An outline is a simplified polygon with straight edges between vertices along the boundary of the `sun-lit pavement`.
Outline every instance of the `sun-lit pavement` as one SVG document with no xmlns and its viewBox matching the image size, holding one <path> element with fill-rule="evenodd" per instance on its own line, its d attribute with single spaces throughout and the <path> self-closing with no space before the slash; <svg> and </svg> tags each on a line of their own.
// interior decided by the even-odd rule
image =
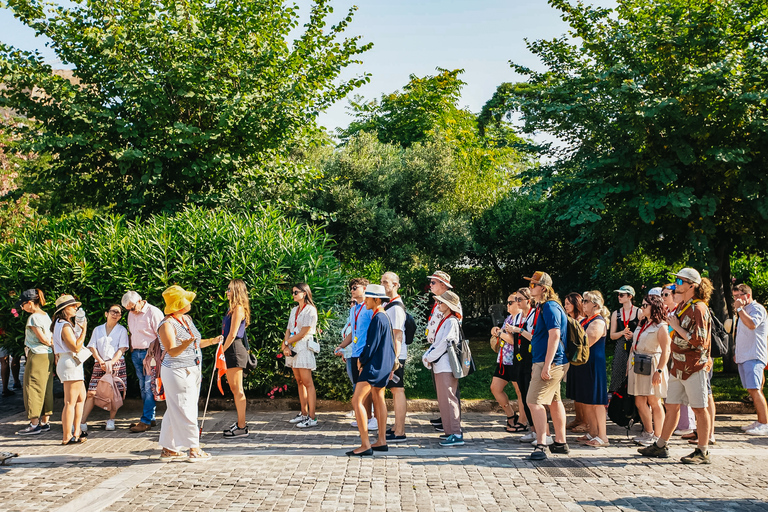
<svg viewBox="0 0 768 512">
<path fill-rule="evenodd" d="M 60 424 L 56 421 L 51 432 L 33 438 L 13 435 L 25 424 L 23 413 L 5 417 L 0 424 L 0 450 L 18 452 L 21 456 L 0 468 L 1 510 L 69 510 L 83 512 L 94 510 L 264 510 L 287 511 L 320 510 L 436 511 L 517 510 L 546 511 L 604 510 L 767 511 L 768 503 L 768 439 L 744 436 L 738 426 L 753 421 L 753 416 L 718 416 L 718 445 L 712 449 L 712 466 L 684 466 L 676 461 L 693 450 L 680 439 L 674 439 L 671 460 L 641 459 L 622 428 L 610 427 L 611 447 L 597 449 L 578 446 L 571 437 L 571 456 L 552 456 L 543 464 L 525 460 L 531 449 L 502 430 L 500 415 L 491 413 L 465 413 L 465 447 L 439 448 L 437 434 L 427 423 L 435 414 L 418 413 L 408 416 L 408 442 L 391 446 L 389 452 L 362 459 L 345 457 L 345 451 L 356 447 L 357 433 L 342 412 L 319 413 L 319 428 L 301 431 L 286 422 L 295 412 L 250 413 L 251 437 L 225 441 L 219 433 L 234 420 L 234 411 L 208 413 L 203 443 L 214 459 L 196 464 L 185 462 L 162 463 L 158 459 L 159 426 L 146 434 L 130 434 L 127 426 L 138 419 L 139 410 L 122 413 L 116 432 L 103 431 L 105 412 L 94 411 L 89 439 L 84 445 L 60 446 Z"/>
</svg>

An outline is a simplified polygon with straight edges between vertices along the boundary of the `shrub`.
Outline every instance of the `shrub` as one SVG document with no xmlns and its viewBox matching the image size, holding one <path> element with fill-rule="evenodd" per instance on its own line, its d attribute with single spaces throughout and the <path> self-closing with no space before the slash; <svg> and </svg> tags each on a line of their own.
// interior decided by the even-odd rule
<svg viewBox="0 0 768 512">
<path fill-rule="evenodd" d="M 0 309 L 8 313 L 22 290 L 34 287 L 42 288 L 52 303 L 62 293 L 71 293 L 82 301 L 92 328 L 104 321 L 102 314 L 108 304 L 118 302 L 125 291 L 136 290 L 152 304 L 162 306 L 162 291 L 173 283 L 197 292 L 191 315 L 205 338 L 220 334 L 222 317 L 227 309 L 225 290 L 230 279 L 242 278 L 250 289 L 252 322 L 248 330 L 250 343 L 260 362 L 259 368 L 246 376 L 246 387 L 260 393 L 289 382 L 273 365 L 286 325 L 291 305 L 290 286 L 299 281 L 308 282 L 316 299 L 321 324 L 328 320 L 329 311 L 344 289 L 344 279 L 332 250 L 332 240 L 322 229 L 306 225 L 268 208 L 242 214 L 191 208 L 174 215 L 155 215 L 143 221 L 131 222 L 120 216 L 84 212 L 55 219 L 36 219 L 14 235 L 13 240 L 0 246 Z M 0 318 L 0 326 L 7 334 L 0 342 L 17 352 L 23 342 L 23 321 L 4 313 Z M 214 349 L 207 349 L 204 355 L 205 376 L 210 375 Z"/>
</svg>

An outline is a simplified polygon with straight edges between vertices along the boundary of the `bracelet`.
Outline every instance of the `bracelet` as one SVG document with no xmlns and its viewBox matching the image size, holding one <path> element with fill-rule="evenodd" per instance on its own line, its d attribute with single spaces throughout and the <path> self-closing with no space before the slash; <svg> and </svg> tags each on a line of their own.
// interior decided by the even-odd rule
<svg viewBox="0 0 768 512">
<path fill-rule="evenodd" d="M 743 307 L 740 307 L 736 309 L 736 312 L 739 313 L 743 310 Z"/>
</svg>

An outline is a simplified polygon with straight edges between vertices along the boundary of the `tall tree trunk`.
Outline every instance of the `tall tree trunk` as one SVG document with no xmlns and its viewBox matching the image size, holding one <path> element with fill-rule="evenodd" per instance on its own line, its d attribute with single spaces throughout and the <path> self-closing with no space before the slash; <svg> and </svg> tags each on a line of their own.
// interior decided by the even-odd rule
<svg viewBox="0 0 768 512">
<path fill-rule="evenodd" d="M 730 242 L 722 242 L 717 246 L 715 258 L 716 271 L 710 273 L 711 278 L 714 289 L 712 297 L 710 301 L 710 306 L 717 317 L 722 321 L 732 316 L 733 312 L 733 300 L 731 292 L 732 285 L 731 278 L 730 256 L 732 251 Z M 729 335 L 729 354 L 723 357 L 723 367 L 724 371 L 730 373 L 738 370 L 733 360 L 733 352 L 734 340 Z"/>
</svg>

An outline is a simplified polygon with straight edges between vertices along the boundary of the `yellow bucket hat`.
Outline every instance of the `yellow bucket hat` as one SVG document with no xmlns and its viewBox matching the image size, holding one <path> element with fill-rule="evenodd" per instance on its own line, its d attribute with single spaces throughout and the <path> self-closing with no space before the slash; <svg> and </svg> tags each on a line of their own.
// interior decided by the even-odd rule
<svg viewBox="0 0 768 512">
<path fill-rule="evenodd" d="M 184 290 L 184 289 L 177 285 L 172 285 L 162 293 L 165 303 L 164 313 L 167 315 L 174 313 L 182 309 L 191 304 L 191 302 L 196 298 L 196 293 Z"/>
</svg>

